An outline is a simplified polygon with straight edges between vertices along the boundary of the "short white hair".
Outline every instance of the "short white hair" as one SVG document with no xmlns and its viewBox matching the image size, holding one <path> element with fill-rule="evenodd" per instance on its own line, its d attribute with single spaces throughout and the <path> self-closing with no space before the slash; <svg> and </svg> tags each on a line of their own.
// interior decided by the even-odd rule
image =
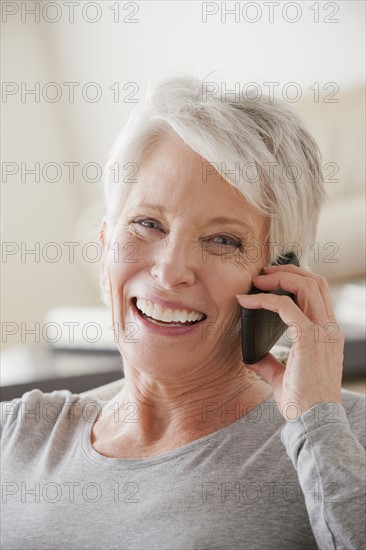
<svg viewBox="0 0 366 550">
<path fill-rule="evenodd" d="M 305 127 L 294 108 L 283 101 L 248 92 L 245 97 L 228 99 L 221 97 L 218 85 L 214 93 L 205 81 L 189 75 L 168 78 L 156 83 L 150 82 L 144 99 L 133 111 L 125 127 L 116 140 L 105 168 L 103 180 L 107 222 L 112 228 L 120 214 L 129 184 L 121 181 L 124 174 L 115 182 L 115 171 L 111 170 L 111 166 L 128 167 L 128 163 L 141 164 L 147 152 L 161 139 L 177 135 L 195 152 L 217 169 L 225 180 L 241 192 L 246 201 L 269 220 L 268 240 L 270 244 L 268 263 L 273 262 L 287 252 L 295 252 L 304 268 L 309 269 L 307 261 L 310 247 L 315 241 L 320 209 L 328 198 L 325 190 L 321 162 L 321 154 L 314 139 Z"/>
</svg>

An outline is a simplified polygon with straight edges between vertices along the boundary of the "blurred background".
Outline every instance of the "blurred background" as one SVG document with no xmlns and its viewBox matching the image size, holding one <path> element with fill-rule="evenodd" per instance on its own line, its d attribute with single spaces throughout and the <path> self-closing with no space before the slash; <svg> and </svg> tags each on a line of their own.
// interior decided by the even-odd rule
<svg viewBox="0 0 366 550">
<path fill-rule="evenodd" d="M 78 393 L 121 377 L 121 361 L 114 342 L 109 309 L 101 305 L 99 286 L 100 249 L 98 242 L 99 223 L 103 214 L 102 171 L 111 146 L 146 89 L 149 81 L 186 72 L 219 84 L 221 91 L 243 93 L 254 82 L 263 93 L 273 92 L 296 107 L 321 147 L 329 203 L 321 214 L 317 238 L 310 255 L 311 270 L 325 276 L 331 287 L 337 319 L 346 336 L 344 387 L 365 392 L 365 50 L 364 37 L 365 3 L 357 1 L 325 2 L 105 2 L 25 2 L 2 2 L 2 200 L 1 375 L 2 399 L 10 399 L 35 386 L 45 391 L 67 388 Z"/>
</svg>

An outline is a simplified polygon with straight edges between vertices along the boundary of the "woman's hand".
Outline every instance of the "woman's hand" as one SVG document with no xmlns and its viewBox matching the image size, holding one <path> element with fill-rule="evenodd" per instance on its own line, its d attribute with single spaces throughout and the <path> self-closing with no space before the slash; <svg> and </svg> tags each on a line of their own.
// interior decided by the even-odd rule
<svg viewBox="0 0 366 550">
<path fill-rule="evenodd" d="M 261 376 L 272 386 L 274 396 L 283 417 L 288 421 L 298 417 L 316 403 L 331 402 L 341 404 L 341 385 L 343 365 L 344 335 L 340 330 L 334 315 L 329 287 L 325 278 L 293 265 L 265 266 L 265 274 L 253 278 L 253 284 L 259 289 L 269 291 L 281 288 L 296 295 L 296 303 L 289 297 L 272 294 L 238 295 L 238 301 L 244 307 L 250 309 L 262 308 L 277 312 L 281 318 L 289 327 L 286 332 L 287 337 L 293 344 L 285 367 L 269 353 L 260 361 L 254 365 L 245 365 Z"/>
</svg>

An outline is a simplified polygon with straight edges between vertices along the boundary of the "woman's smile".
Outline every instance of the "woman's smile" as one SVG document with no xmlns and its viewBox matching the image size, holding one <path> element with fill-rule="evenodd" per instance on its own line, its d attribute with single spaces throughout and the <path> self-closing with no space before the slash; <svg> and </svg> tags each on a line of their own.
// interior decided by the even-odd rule
<svg viewBox="0 0 366 550">
<path fill-rule="evenodd" d="M 189 310 L 183 306 L 179 307 L 170 307 L 167 305 L 163 305 L 155 301 L 155 299 L 150 300 L 142 298 L 136 298 L 135 302 L 137 309 L 143 314 L 149 318 L 166 323 L 174 323 L 189 324 L 201 321 L 206 317 L 204 313 L 199 312 L 195 310 Z"/>
<path fill-rule="evenodd" d="M 198 319 L 195 321 L 166 321 L 155 319 L 152 315 L 148 315 L 138 308 L 136 297 L 131 302 L 131 306 L 134 318 L 138 324 L 138 325 L 151 332 L 157 334 L 164 336 L 181 336 L 192 332 L 198 329 L 206 319 L 206 315 L 202 319 Z M 161 317 L 158 312 L 157 317 Z M 162 311 L 161 307 L 159 311 Z"/>
</svg>

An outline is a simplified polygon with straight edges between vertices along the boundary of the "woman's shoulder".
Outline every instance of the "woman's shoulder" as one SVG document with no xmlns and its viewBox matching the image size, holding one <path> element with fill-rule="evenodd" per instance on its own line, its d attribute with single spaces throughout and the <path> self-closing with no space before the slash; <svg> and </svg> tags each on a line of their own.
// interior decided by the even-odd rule
<svg viewBox="0 0 366 550">
<path fill-rule="evenodd" d="M 65 432 L 74 428 L 83 420 L 91 422 L 97 412 L 101 407 L 101 403 L 94 398 L 73 393 L 67 389 L 44 392 L 37 388 L 25 392 L 22 396 L 9 401 L 0 402 L 0 411 L 1 417 L 0 422 L 1 438 L 3 443 L 9 438 L 25 438 L 31 434 L 32 438 L 39 436 L 44 440 L 52 431 L 61 429 Z"/>
</svg>

